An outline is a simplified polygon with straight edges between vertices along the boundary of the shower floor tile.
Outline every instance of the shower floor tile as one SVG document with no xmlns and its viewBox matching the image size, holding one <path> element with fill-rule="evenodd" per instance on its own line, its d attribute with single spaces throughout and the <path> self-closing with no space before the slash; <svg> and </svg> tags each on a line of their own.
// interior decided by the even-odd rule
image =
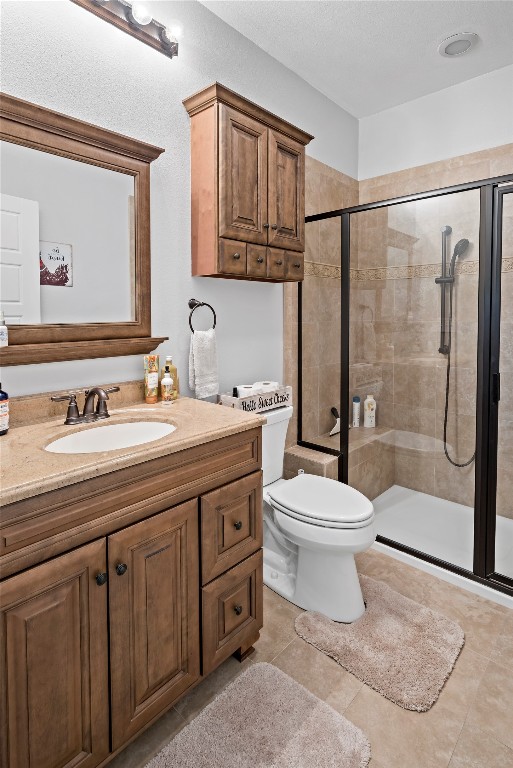
<svg viewBox="0 0 513 768">
<path fill-rule="evenodd" d="M 394 541 L 471 571 L 473 567 L 473 542 L 474 510 L 470 507 L 400 486 L 394 485 L 373 501 L 376 514 L 376 530 L 378 534 Z M 513 578 L 513 520 L 497 515 L 496 530 L 496 572 Z"/>
</svg>

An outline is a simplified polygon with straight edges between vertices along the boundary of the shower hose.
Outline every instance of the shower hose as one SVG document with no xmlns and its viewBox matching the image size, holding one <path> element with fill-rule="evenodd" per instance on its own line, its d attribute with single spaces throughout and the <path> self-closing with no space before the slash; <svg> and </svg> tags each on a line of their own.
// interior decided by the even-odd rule
<svg viewBox="0 0 513 768">
<path fill-rule="evenodd" d="M 444 425 L 443 438 L 445 455 L 448 460 L 453 466 L 461 468 L 468 466 L 475 460 L 475 452 L 469 460 L 463 463 L 459 463 L 453 460 L 450 456 L 447 447 L 447 430 L 449 403 L 450 379 L 451 357 L 452 335 L 451 337 L 453 308 L 453 287 L 454 283 L 450 283 L 449 304 L 448 337 L 447 365 L 446 374 L 445 409 L 444 416 Z"/>
</svg>

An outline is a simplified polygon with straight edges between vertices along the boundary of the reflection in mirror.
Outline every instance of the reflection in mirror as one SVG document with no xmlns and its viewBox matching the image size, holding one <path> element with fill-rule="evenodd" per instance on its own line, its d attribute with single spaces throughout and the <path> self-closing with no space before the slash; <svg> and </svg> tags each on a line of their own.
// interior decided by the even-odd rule
<svg viewBox="0 0 513 768">
<path fill-rule="evenodd" d="M 135 317 L 135 251 L 134 176 L 1 140 L 1 208 L 0 297 L 7 324 L 12 325 L 70 323 L 114 323 L 133 321 Z"/>
</svg>

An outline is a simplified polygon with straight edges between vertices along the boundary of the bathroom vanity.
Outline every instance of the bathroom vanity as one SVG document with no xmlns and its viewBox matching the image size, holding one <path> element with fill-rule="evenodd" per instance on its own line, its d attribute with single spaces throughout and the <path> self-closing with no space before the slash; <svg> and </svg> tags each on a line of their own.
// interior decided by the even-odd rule
<svg viewBox="0 0 513 768">
<path fill-rule="evenodd" d="M 111 423 L 141 419 L 170 420 L 177 428 L 169 437 L 138 447 L 94 454 L 52 454 L 43 449 L 49 442 L 74 430 L 55 421 L 14 429 L 2 441 L 4 507 L 0 527 L 1 606 L 0 643 L 0 764 L 9 768 L 31 766 L 89 768 L 108 763 L 112 756 L 232 653 L 242 659 L 250 652 L 262 625 L 262 517 L 261 418 L 185 398 L 168 409 L 140 405 L 112 413 Z"/>
</svg>

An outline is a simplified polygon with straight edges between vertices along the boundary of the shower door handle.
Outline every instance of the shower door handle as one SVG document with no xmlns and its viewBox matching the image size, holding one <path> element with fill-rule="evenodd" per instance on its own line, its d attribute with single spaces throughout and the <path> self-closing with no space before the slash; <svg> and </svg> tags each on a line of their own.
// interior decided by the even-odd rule
<svg viewBox="0 0 513 768">
<path fill-rule="evenodd" d="M 500 400 L 500 374 L 501 373 L 497 372 L 492 374 L 492 401 L 494 404 L 498 404 Z"/>
</svg>

